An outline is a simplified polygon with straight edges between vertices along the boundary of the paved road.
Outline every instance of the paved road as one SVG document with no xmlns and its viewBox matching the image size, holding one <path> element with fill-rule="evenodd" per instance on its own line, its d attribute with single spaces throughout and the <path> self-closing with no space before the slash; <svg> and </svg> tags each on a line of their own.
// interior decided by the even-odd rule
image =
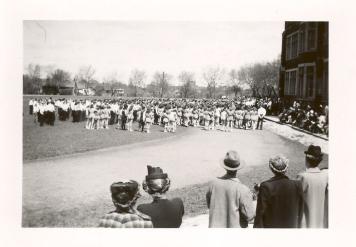
<svg viewBox="0 0 356 247">
<path fill-rule="evenodd" d="M 94 200 L 98 197 L 109 193 L 108 188 L 111 183 L 120 179 L 134 179 L 141 182 L 146 174 L 146 165 L 160 166 L 168 173 L 172 180 L 172 188 L 182 187 L 186 185 L 206 182 L 215 176 L 221 175 L 222 169 L 218 166 L 227 150 L 234 149 L 239 151 L 247 166 L 246 171 L 254 166 L 265 165 L 271 155 L 281 153 L 289 157 L 300 157 L 296 154 L 302 154 L 305 147 L 298 143 L 292 142 L 266 130 L 258 131 L 235 130 L 231 133 L 216 131 L 209 132 L 198 129 L 191 129 L 189 134 L 175 138 L 136 145 L 130 145 L 122 147 L 80 154 L 74 156 L 27 163 L 23 167 L 23 207 L 33 210 L 50 209 L 54 211 L 68 209 L 73 203 Z M 303 162 L 304 156 L 295 159 L 291 162 Z"/>
</svg>

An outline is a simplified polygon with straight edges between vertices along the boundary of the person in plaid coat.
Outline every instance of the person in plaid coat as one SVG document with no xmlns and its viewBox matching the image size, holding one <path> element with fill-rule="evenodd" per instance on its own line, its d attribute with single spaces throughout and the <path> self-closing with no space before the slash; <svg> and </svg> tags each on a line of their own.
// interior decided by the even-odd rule
<svg viewBox="0 0 356 247">
<path fill-rule="evenodd" d="M 134 207 L 137 200 L 140 196 L 139 189 L 139 185 L 135 180 L 131 180 L 127 182 L 121 182 L 113 183 L 110 188 L 113 202 L 116 208 L 117 209 L 107 214 L 100 220 L 99 227 L 114 228 L 152 228 L 153 226 L 152 222 L 150 217 L 142 213 L 137 211 Z"/>
</svg>

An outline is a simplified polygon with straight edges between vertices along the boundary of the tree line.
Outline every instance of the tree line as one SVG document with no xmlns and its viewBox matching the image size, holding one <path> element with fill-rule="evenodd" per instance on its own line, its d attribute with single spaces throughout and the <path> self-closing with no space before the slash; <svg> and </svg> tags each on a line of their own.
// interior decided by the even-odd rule
<svg viewBox="0 0 356 247">
<path fill-rule="evenodd" d="M 272 96 L 277 95 L 278 87 L 280 60 L 276 59 L 268 62 L 260 62 L 243 66 L 238 69 L 230 69 L 222 68 L 218 66 L 205 68 L 201 74 L 202 86 L 198 86 L 197 81 L 197 74 L 191 71 L 182 71 L 177 76 L 178 85 L 173 85 L 173 75 L 163 71 L 156 71 L 150 79 L 144 70 L 134 69 L 131 72 L 127 83 L 118 80 L 115 73 L 103 78 L 101 82 L 95 80 L 95 70 L 92 65 L 80 67 L 79 72 L 72 76 L 68 71 L 51 67 L 43 67 L 31 64 L 27 68 L 27 73 L 23 75 L 23 94 L 59 94 L 61 88 L 65 88 L 76 83 L 87 89 L 92 87 L 97 95 L 102 95 L 111 90 L 121 88 L 125 90 L 127 96 L 179 97 L 186 98 L 193 98 L 197 97 L 210 98 L 216 98 L 223 95 L 235 97 L 244 93 L 247 93 L 253 96 Z M 45 79 L 41 78 L 42 69 L 47 75 Z"/>
</svg>

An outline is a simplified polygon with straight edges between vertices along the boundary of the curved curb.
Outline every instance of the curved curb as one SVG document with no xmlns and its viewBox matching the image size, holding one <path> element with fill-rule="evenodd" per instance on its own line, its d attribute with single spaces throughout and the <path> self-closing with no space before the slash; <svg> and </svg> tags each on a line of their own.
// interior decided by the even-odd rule
<svg viewBox="0 0 356 247">
<path fill-rule="evenodd" d="M 276 121 L 268 117 L 265 117 L 264 119 L 271 122 L 278 123 L 276 124 L 287 126 L 293 129 L 304 133 L 307 134 L 311 135 L 318 138 L 322 139 L 326 141 L 328 141 L 330 140 L 326 137 L 321 136 L 313 133 L 309 131 L 296 127 L 289 124 L 285 124 L 278 121 Z"/>
</svg>

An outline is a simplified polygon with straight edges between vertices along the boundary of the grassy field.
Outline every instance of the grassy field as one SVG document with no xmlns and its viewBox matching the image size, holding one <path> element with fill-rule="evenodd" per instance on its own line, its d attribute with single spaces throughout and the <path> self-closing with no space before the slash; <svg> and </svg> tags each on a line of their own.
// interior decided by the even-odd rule
<svg viewBox="0 0 356 247">
<path fill-rule="evenodd" d="M 187 131 L 187 128 L 178 128 L 176 133 L 164 133 L 162 127 L 153 125 L 149 134 L 143 133 L 136 131 L 131 132 L 115 129 L 116 126 L 110 126 L 110 130 L 88 130 L 84 128 L 86 122 L 74 123 L 70 121 L 59 121 L 56 119 L 54 126 L 45 125 L 41 128 L 38 123 L 34 123 L 34 119 L 32 115 L 29 115 L 28 104 L 31 97 L 29 96 L 24 96 L 23 101 L 23 160 L 27 161 L 58 156 L 84 152 L 94 150 L 111 147 L 164 138 L 174 135 L 180 135 Z M 137 129 L 137 123 L 134 123 L 134 128 Z M 52 98 L 58 97 L 57 95 Z"/>
</svg>

